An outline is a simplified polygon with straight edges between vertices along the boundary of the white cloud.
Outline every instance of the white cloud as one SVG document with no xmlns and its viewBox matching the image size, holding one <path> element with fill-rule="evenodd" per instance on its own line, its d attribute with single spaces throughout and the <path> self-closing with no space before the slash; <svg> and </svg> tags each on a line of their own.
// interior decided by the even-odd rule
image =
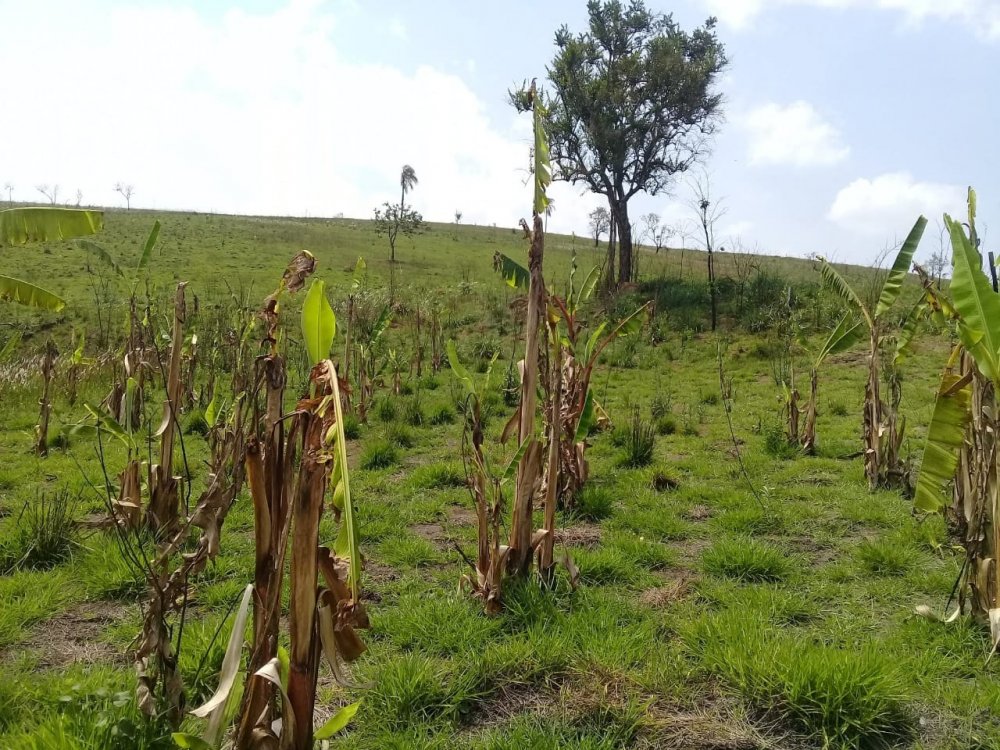
<svg viewBox="0 0 1000 750">
<path fill-rule="evenodd" d="M 840 134 L 836 128 L 825 121 L 812 105 L 804 101 L 797 101 L 786 106 L 770 103 L 757 107 L 740 118 L 750 137 L 749 152 L 750 165 L 826 166 L 840 162 L 849 155 L 850 149 L 841 142 Z"/>
<path fill-rule="evenodd" d="M 431 220 L 452 221 L 455 209 L 462 209 L 465 223 L 494 223 L 511 226 L 530 210 L 531 190 L 523 183 L 529 145 L 524 123 L 513 114 L 502 123 L 489 120 L 483 103 L 460 77 L 424 65 L 409 73 L 384 65 L 355 63 L 340 56 L 334 42 L 338 18 L 318 0 L 293 0 L 271 12 L 232 10 L 217 16 L 170 4 L 121 7 L 97 18 L 75 3 L 57 14 L 34 3 L 0 2 L 3 27 L 20 29 L 0 46 L 0 70 L 18 70 L 18 75 L 0 76 L 0 100 L 8 104 L 3 141 L 20 145 L 5 152 L 0 179 L 15 183 L 15 198 L 36 199 L 35 183 L 58 183 L 67 198 L 81 188 L 85 202 L 116 204 L 112 187 L 119 179 L 136 185 L 135 205 L 250 213 L 369 216 L 376 205 L 395 198 L 400 166 L 412 163 L 421 181 L 411 197 L 416 208 Z M 567 228 L 589 209 L 570 189 L 553 191 L 560 205 L 549 226 L 557 232 Z M 44 54 L 37 54 L 37 39 L 46 39 Z"/>
<path fill-rule="evenodd" d="M 1000 5 L 994 0 L 702 0 L 707 9 L 730 27 L 741 29 L 751 26 L 758 16 L 775 8 L 793 6 L 803 6 L 838 9 L 872 9 L 901 13 L 906 24 L 920 24 L 926 21 L 945 21 L 961 23 L 969 27 L 980 37 L 995 40 L 1000 39 Z"/>
<path fill-rule="evenodd" d="M 408 32 L 406 27 L 402 20 L 397 17 L 395 17 L 390 20 L 387 28 L 390 36 L 402 41 L 408 39 Z"/>
<path fill-rule="evenodd" d="M 906 171 L 880 175 L 873 179 L 861 178 L 840 189 L 828 213 L 828 218 L 843 227 L 872 236 L 889 237 L 905 235 L 920 214 L 932 219 L 946 212 L 960 216 L 966 199 L 966 190 L 958 185 L 919 181 Z"/>
</svg>

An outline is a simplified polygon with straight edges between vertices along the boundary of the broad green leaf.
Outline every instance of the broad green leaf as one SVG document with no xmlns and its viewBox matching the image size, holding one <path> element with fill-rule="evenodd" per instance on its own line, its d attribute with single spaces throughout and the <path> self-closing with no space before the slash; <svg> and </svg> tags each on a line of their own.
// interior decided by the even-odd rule
<svg viewBox="0 0 1000 750">
<path fill-rule="evenodd" d="M 585 279 L 577 297 L 576 303 L 576 307 L 589 300 L 600 278 L 600 267 L 594 266 Z"/>
<path fill-rule="evenodd" d="M 601 322 L 595 330 L 591 334 L 585 346 L 583 360 L 585 364 L 590 364 L 595 357 L 594 352 L 599 338 L 607 326 L 607 322 Z"/>
<path fill-rule="evenodd" d="M 157 241 L 160 230 L 160 222 L 156 220 L 144 244 L 142 252 L 136 268 L 137 272 L 147 267 L 151 257 L 152 251 Z"/>
<path fill-rule="evenodd" d="M 593 391 L 588 388 L 586 395 L 583 409 L 580 416 L 574 438 L 574 442 L 578 443 L 584 441 L 596 422 L 597 416 L 594 404 Z"/>
<path fill-rule="evenodd" d="M 363 285 L 367 271 L 366 263 L 363 257 L 359 256 L 353 272 L 353 286 L 357 288 Z"/>
<path fill-rule="evenodd" d="M 875 311 L 875 317 L 879 318 L 890 308 L 898 297 L 905 279 L 910 269 L 914 253 L 921 239 L 927 224 L 927 218 L 920 216 L 901 247 L 890 271 L 885 280 Z"/>
<path fill-rule="evenodd" d="M 588 364 L 595 360 L 608 345 L 618 337 L 631 335 L 639 331 L 651 308 L 651 303 L 647 302 L 618 323 L 604 339 L 597 343 L 597 336 L 605 327 L 603 322 L 588 340 L 584 361 Z"/>
<path fill-rule="evenodd" d="M 109 252 L 104 247 L 97 243 L 89 240 L 77 240 L 78 246 L 94 255 L 105 263 L 120 277 L 124 277 L 124 273 Z"/>
<path fill-rule="evenodd" d="M 179 732 L 175 732 L 170 735 L 177 747 L 187 750 L 214 750 L 213 746 L 206 742 L 200 738 L 190 734 Z"/>
<path fill-rule="evenodd" d="M 314 279 L 304 300 L 302 312 L 302 328 L 305 345 L 310 359 L 310 363 L 314 364 L 328 358 L 336 333 L 336 319 L 332 308 L 325 294 L 325 282 L 319 279 Z"/>
<path fill-rule="evenodd" d="M 475 383 L 467 369 L 461 364 L 454 341 L 450 339 L 446 344 L 446 350 L 450 366 L 453 372 L 466 387 L 469 392 L 475 396 Z"/>
<path fill-rule="evenodd" d="M 528 290 L 530 283 L 530 273 L 526 268 L 502 253 L 496 252 L 494 258 L 494 267 L 502 276 L 510 287 Z"/>
<path fill-rule="evenodd" d="M 534 441 L 534 433 L 528 435 L 520 445 L 506 467 L 501 478 L 501 482 L 505 482 L 509 481 L 515 476 L 518 465 L 525 454 L 529 446 Z"/>
<path fill-rule="evenodd" d="M 942 377 L 934 410 L 925 443 L 920 470 L 916 485 L 914 505 L 917 509 L 931 513 L 940 512 L 950 504 L 951 498 L 946 489 L 954 477 L 970 414 L 971 385 L 968 376 L 961 378 L 947 370 Z"/>
<path fill-rule="evenodd" d="M 0 246 L 21 245 L 31 242 L 41 242 L 67 240 L 97 234 L 103 227 L 103 211 L 48 207 L 11 208 L 0 212 Z"/>
<path fill-rule="evenodd" d="M 328 739 L 345 728 L 357 712 L 361 704 L 360 701 L 342 708 L 335 714 L 319 729 L 315 733 L 314 740 L 323 740 Z"/>
<path fill-rule="evenodd" d="M 857 312 L 863 316 L 870 328 L 872 324 L 871 318 L 867 309 L 853 289 L 834 267 L 824 258 L 820 258 L 821 266 L 821 275 L 825 282 L 844 300 L 854 307 Z"/>
<path fill-rule="evenodd" d="M 894 364 L 901 364 L 910 353 L 912 342 L 919 328 L 920 324 L 927 315 L 929 310 L 924 293 L 921 294 L 904 320 L 897 338 L 894 356 Z"/>
<path fill-rule="evenodd" d="M 0 300 L 10 301 L 31 307 L 57 312 L 62 310 L 65 305 L 65 301 L 55 294 L 28 282 L 6 276 L 0 276 Z"/>
<path fill-rule="evenodd" d="M 22 336 L 20 332 L 14 332 L 8 339 L 0 350 L 0 363 L 4 362 L 14 351 L 20 343 Z"/>
<path fill-rule="evenodd" d="M 213 393 L 213 397 L 207 406 L 204 414 L 206 422 L 209 426 L 214 426 L 217 420 L 218 415 L 217 410 L 217 394 Z"/>
<path fill-rule="evenodd" d="M 548 139 L 545 129 L 545 110 L 541 103 L 540 96 L 535 95 L 533 105 L 534 153 L 534 212 L 539 215 L 544 214 L 549 203 L 546 191 L 552 180 Z"/>
<path fill-rule="evenodd" d="M 819 367 L 828 356 L 845 351 L 861 340 L 866 331 L 860 320 L 855 319 L 853 314 L 847 313 L 840 321 L 820 350 L 815 362 L 815 367 Z"/>
<path fill-rule="evenodd" d="M 997 365 L 997 359 L 1000 354 L 1000 297 L 994 291 L 982 268 L 981 257 L 967 237 L 961 224 L 946 216 L 945 221 L 950 232 L 953 249 L 953 276 L 950 288 L 955 308 L 960 316 L 959 333 L 965 347 L 973 356 L 979 368 L 987 377 L 996 382 L 1000 376 Z"/>
<path fill-rule="evenodd" d="M 391 323 L 391 309 L 386 305 L 381 310 L 378 318 L 373 326 L 371 335 L 369 341 L 369 346 L 374 347 Z"/>
</svg>

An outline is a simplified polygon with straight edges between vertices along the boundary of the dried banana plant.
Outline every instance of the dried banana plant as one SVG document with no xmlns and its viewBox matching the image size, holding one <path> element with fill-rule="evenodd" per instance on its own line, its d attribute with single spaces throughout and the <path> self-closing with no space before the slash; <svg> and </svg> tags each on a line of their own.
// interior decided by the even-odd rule
<svg viewBox="0 0 1000 750">
<path fill-rule="evenodd" d="M 335 336 L 336 322 L 321 281 L 314 281 L 303 304 L 302 327 L 307 351 L 314 364 L 310 374 L 310 391 L 289 415 L 282 412 L 285 366 L 279 352 L 279 315 L 281 298 L 300 289 L 316 265 L 309 253 L 300 253 L 291 263 L 276 293 L 267 298 L 261 316 L 265 323 L 267 353 L 260 359 L 259 380 L 265 392 L 265 409 L 258 422 L 257 435 L 247 444 L 246 469 L 254 510 L 255 534 L 255 563 L 252 640 L 246 686 L 237 719 L 234 747 L 308 749 L 314 742 L 313 715 L 320 654 L 325 656 L 336 678 L 343 680 L 340 663 L 356 659 L 366 649 L 355 630 L 369 625 L 360 597 L 361 560 L 350 488 L 341 395 L 346 388 L 329 356 Z M 319 544 L 319 525 L 328 491 L 332 489 L 330 504 L 341 528 L 332 549 Z M 282 590 L 286 570 L 290 581 L 287 660 L 279 648 Z"/>
<path fill-rule="evenodd" d="M 994 652 L 1000 642 L 1000 567 L 996 561 L 1000 545 L 1000 471 L 997 448 L 998 423 L 996 394 L 1000 380 L 1000 299 L 983 270 L 975 226 L 976 192 L 969 190 L 968 235 L 962 223 L 944 216 L 953 249 L 953 274 L 947 297 L 923 274 L 925 290 L 932 314 L 939 320 L 954 322 L 960 343 L 955 347 L 943 373 L 927 437 L 916 488 L 915 505 L 918 510 L 946 514 L 965 549 L 958 608 L 949 621 L 966 611 L 976 620 L 990 625 Z"/>
<path fill-rule="evenodd" d="M 35 451 L 37 455 L 43 457 L 48 455 L 48 430 L 51 413 L 51 404 L 50 397 L 51 385 L 54 374 L 58 351 L 53 342 L 49 340 L 46 344 L 42 356 L 41 371 L 43 383 L 42 395 L 39 401 L 39 417 L 35 432 Z"/>
<path fill-rule="evenodd" d="M 547 323 L 551 362 L 559 362 L 559 372 L 552 370 L 544 383 L 546 394 L 546 419 L 550 420 L 553 413 L 560 414 L 558 429 L 559 460 L 555 471 L 546 468 L 544 486 L 549 486 L 548 476 L 558 477 L 556 495 L 559 507 L 571 508 L 588 477 L 588 465 L 586 459 L 587 437 L 594 426 L 607 421 L 605 412 L 594 396 L 591 381 L 600 356 L 617 338 L 636 334 L 651 314 L 652 302 L 648 302 L 618 322 L 610 324 L 605 320 L 588 332 L 582 308 L 593 296 L 599 277 L 599 269 L 594 267 L 578 290 L 574 286 L 575 265 L 571 269 L 569 292 L 564 299 L 552 293 L 548 298 Z M 494 257 L 494 268 L 514 287 L 526 288 L 529 275 L 525 269 L 506 256 L 498 253 Z M 520 414 L 516 414 L 504 431 L 503 440 L 507 439 L 518 424 Z M 553 412 L 552 405 L 558 389 L 559 408 Z"/>
<path fill-rule="evenodd" d="M 861 335 L 867 331 L 869 341 L 867 362 L 868 366 L 863 412 L 862 431 L 865 476 L 871 490 L 882 487 L 903 487 L 907 474 L 898 461 L 898 446 L 901 442 L 903 424 L 897 424 L 892 402 L 887 404 L 880 392 L 882 373 L 880 362 L 884 344 L 895 337 L 896 333 L 891 311 L 900 294 L 914 254 L 928 222 L 922 215 L 915 224 L 901 247 L 882 285 L 876 306 L 872 309 L 829 262 L 820 257 L 822 278 L 849 306 L 846 321 L 861 318 Z M 921 313 L 924 306 L 922 296 L 913 307 L 900 330 L 908 329 L 910 318 Z M 850 322 L 841 321 L 837 328 L 851 326 Z"/>
</svg>

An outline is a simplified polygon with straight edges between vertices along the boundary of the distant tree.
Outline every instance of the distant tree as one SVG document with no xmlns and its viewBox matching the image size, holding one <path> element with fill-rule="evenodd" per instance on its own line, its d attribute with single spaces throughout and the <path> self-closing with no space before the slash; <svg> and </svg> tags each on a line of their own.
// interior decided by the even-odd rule
<svg viewBox="0 0 1000 750">
<path fill-rule="evenodd" d="M 662 224 L 659 215 L 653 212 L 650 212 L 642 217 L 644 228 L 644 235 L 654 247 L 657 254 L 663 249 L 670 238 L 674 234 L 674 230 L 666 224 Z"/>
<path fill-rule="evenodd" d="M 595 250 L 599 245 L 601 236 L 609 231 L 610 225 L 610 213 L 606 207 L 601 206 L 594 209 L 589 215 L 589 222 L 590 236 L 594 238 Z"/>
<path fill-rule="evenodd" d="M 380 237 L 384 236 L 388 237 L 390 245 L 390 262 L 395 264 L 395 255 L 396 243 L 399 235 L 411 236 L 420 232 L 424 227 L 422 215 L 408 207 L 405 202 L 406 196 L 419 182 L 413 167 L 405 164 L 401 169 L 399 182 L 401 189 L 401 198 L 399 204 L 384 203 L 382 208 L 376 208 L 374 212 L 374 222 L 376 235 Z"/>
<path fill-rule="evenodd" d="M 395 264 L 395 255 L 396 243 L 399 235 L 410 237 L 420 232 L 424 226 L 422 215 L 414 210 L 386 202 L 381 209 L 377 207 L 374 212 L 374 222 L 376 235 L 380 237 L 387 236 L 390 246 L 390 261 Z"/>
<path fill-rule="evenodd" d="M 588 1 L 589 31 L 573 36 L 565 25 L 555 33 L 556 54 L 547 72 L 552 89 L 548 96 L 550 148 L 556 179 L 587 185 L 592 191 L 606 197 L 619 246 L 619 284 L 632 281 L 632 235 L 627 203 L 639 192 L 655 195 L 670 187 L 675 175 L 686 171 L 708 153 L 707 143 L 721 114 L 722 96 L 714 91 L 717 78 L 727 65 L 724 47 L 717 39 L 713 17 L 689 34 L 681 29 L 670 16 L 649 11 L 642 0 L 600 2 Z"/>
<path fill-rule="evenodd" d="M 82 191 L 78 188 L 76 192 L 76 204 L 75 202 L 76 207 L 80 207 L 82 203 L 82 198 L 83 196 Z"/>
<path fill-rule="evenodd" d="M 9 204 L 13 204 L 12 197 L 12 192 L 14 188 L 13 184 L 9 182 L 5 182 L 4 189 L 7 193 L 7 201 Z"/>
<path fill-rule="evenodd" d="M 551 198 L 548 198 L 544 213 L 544 226 L 543 231 L 547 231 L 547 225 L 549 217 L 554 214 L 555 208 L 555 200 Z"/>
<path fill-rule="evenodd" d="M 407 193 L 411 191 L 417 185 L 419 181 L 412 166 L 408 165 L 404 165 L 401 170 L 400 178 L 401 194 L 400 209 L 405 208 L 405 200 Z"/>
<path fill-rule="evenodd" d="M 717 298 L 716 277 L 714 264 L 715 240 L 715 227 L 719 219 L 725 214 L 726 210 L 719 201 L 712 199 L 710 182 L 706 174 L 692 182 L 693 198 L 690 205 L 695 212 L 703 238 L 705 250 L 707 254 L 707 265 L 711 315 L 711 330 L 715 332 L 717 325 Z"/>
<path fill-rule="evenodd" d="M 119 182 L 114 186 L 114 190 L 120 194 L 126 201 L 126 208 L 129 212 L 131 199 L 134 193 L 134 186 L 131 184 L 127 184 Z"/>
<path fill-rule="evenodd" d="M 58 184 L 51 187 L 47 184 L 44 184 L 36 186 L 36 190 L 42 194 L 51 204 L 56 205 L 58 198 L 59 188 Z"/>
<path fill-rule="evenodd" d="M 454 214 L 455 218 L 455 222 L 456 224 L 460 224 L 463 216 L 463 212 L 460 210 L 456 210 Z"/>
</svg>

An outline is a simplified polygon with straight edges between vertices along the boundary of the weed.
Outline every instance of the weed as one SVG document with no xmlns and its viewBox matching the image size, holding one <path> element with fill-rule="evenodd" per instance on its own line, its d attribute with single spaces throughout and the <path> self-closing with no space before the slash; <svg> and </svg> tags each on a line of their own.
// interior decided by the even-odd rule
<svg viewBox="0 0 1000 750">
<path fill-rule="evenodd" d="M 386 396 L 375 402 L 374 409 L 375 418 L 384 423 L 389 423 L 395 421 L 397 414 L 397 409 L 396 402 L 392 397 Z"/>
<path fill-rule="evenodd" d="M 369 470 L 384 469 L 398 464 L 398 451 L 395 444 L 386 439 L 379 438 L 372 442 L 365 447 L 360 460 L 360 464 L 361 468 Z"/>
<path fill-rule="evenodd" d="M 431 463 L 417 467 L 409 477 L 414 486 L 425 489 L 444 489 L 465 486 L 466 482 L 464 471 L 460 465 L 452 463 Z"/>
<path fill-rule="evenodd" d="M 656 433 L 660 436 L 667 436 L 675 434 L 677 427 L 675 418 L 671 416 L 663 416 L 656 418 L 655 425 Z"/>
<path fill-rule="evenodd" d="M 745 537 L 718 541 L 703 553 L 702 561 L 704 569 L 711 574 L 747 582 L 772 582 L 784 580 L 791 573 L 791 564 L 785 553 L 775 546 Z"/>
<path fill-rule="evenodd" d="M 6 574 L 15 569 L 36 570 L 48 569 L 68 559 L 76 545 L 76 532 L 75 515 L 80 499 L 65 489 L 52 494 L 42 493 L 36 500 L 27 502 L 16 520 L 14 534 L 0 544 L 0 574 Z"/>
<path fill-rule="evenodd" d="M 426 419 L 423 410 L 419 393 L 405 402 L 403 409 L 403 417 L 405 422 L 412 427 L 420 427 L 425 423 Z"/>
<path fill-rule="evenodd" d="M 443 404 L 434 409 L 429 419 L 429 424 L 436 426 L 451 424 L 455 421 L 455 412 L 448 404 Z"/>
<path fill-rule="evenodd" d="M 652 462 L 654 453 L 655 437 L 652 425 L 642 419 L 637 408 L 635 409 L 632 418 L 629 430 L 625 438 L 624 453 L 620 461 L 621 465 L 631 468 L 640 468 L 648 465 Z"/>
<path fill-rule="evenodd" d="M 916 554 L 911 548 L 893 540 L 885 539 L 863 541 L 856 547 L 856 555 L 862 568 L 870 574 L 884 576 L 897 576 L 902 575 L 912 568 L 917 558 Z"/>
<path fill-rule="evenodd" d="M 764 446 L 766 453 L 773 457 L 783 459 L 790 459 L 795 457 L 799 454 L 799 450 L 797 446 L 790 443 L 782 425 L 774 422 L 763 426 Z"/>
<path fill-rule="evenodd" d="M 349 413 L 344 413 L 343 425 L 344 435 L 347 440 L 355 440 L 359 438 L 361 433 L 361 423 L 359 419 L 355 414 Z"/>
</svg>

